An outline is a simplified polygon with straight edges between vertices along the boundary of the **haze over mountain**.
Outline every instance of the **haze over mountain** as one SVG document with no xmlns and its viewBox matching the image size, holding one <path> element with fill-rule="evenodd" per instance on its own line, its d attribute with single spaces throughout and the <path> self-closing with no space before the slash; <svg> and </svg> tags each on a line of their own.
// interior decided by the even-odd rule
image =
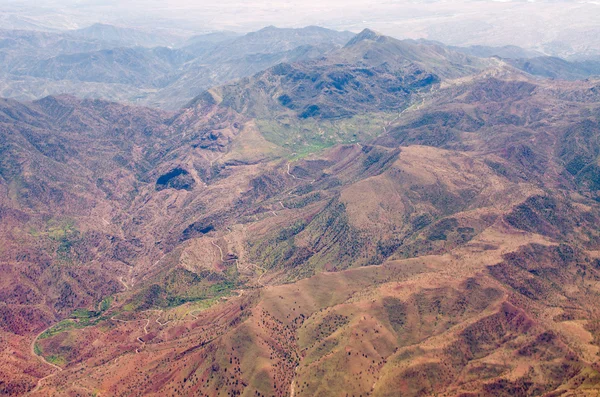
<svg viewBox="0 0 600 397">
<path fill-rule="evenodd" d="M 5 31 L 2 47 L 5 92 L 27 95 L 15 76 L 50 92 L 52 81 L 74 95 L 52 95 L 31 101 L 1 100 L 0 108 L 0 395 L 226 396 L 403 395 L 488 396 L 592 396 L 600 392 L 600 319 L 597 308 L 600 303 L 600 86 L 592 61 L 561 60 L 518 48 L 456 48 L 425 40 L 398 40 L 366 28 L 356 35 L 314 27 L 299 29 L 266 28 L 244 35 L 226 32 L 183 38 L 166 47 L 157 47 L 166 36 L 142 35 L 100 26 L 78 36 L 61 32 Z M 130 98 L 143 92 L 142 102 L 169 110 L 136 106 L 79 96 Z"/>
<path fill-rule="evenodd" d="M 219 2 L 176 0 L 77 1 L 63 0 L 59 3 L 47 0 L 5 0 L 0 15 L 1 28 L 53 31 L 82 28 L 98 23 L 135 27 L 151 33 L 163 32 L 183 36 L 221 30 L 244 32 L 255 31 L 272 24 L 282 27 L 298 28 L 311 25 L 317 25 L 341 31 L 349 30 L 357 33 L 366 26 L 398 38 L 425 39 L 441 41 L 445 44 L 463 46 L 477 45 L 498 46 L 515 45 L 542 52 L 546 55 L 564 57 L 598 55 L 600 48 L 598 20 L 599 4 L 594 0 L 545 0 L 525 1 L 517 0 L 497 1 L 491 0 L 413 1 L 403 0 L 388 2 L 372 0 L 343 0 L 255 2 L 224 0 Z"/>
<path fill-rule="evenodd" d="M 172 110 L 179 109 L 205 89 L 242 77 L 246 77 L 279 63 L 320 58 L 345 45 L 352 38 L 352 33 L 335 31 L 312 26 L 300 29 L 290 29 L 269 27 L 243 35 L 232 32 L 218 32 L 185 38 L 157 33 L 151 34 L 138 30 L 98 24 L 80 30 L 58 33 L 12 30 L 1 31 L 0 57 L 3 61 L 0 71 L 0 95 L 19 100 L 35 100 L 50 95 L 71 94 L 83 98 L 111 100 Z M 473 46 L 469 47 L 449 47 L 453 50 L 477 57 L 501 57 L 512 65 L 529 73 L 546 78 L 583 79 L 600 74 L 600 57 L 581 61 L 544 57 L 541 53 L 513 46 L 497 47 Z M 426 46 L 436 45 L 443 49 L 443 44 L 420 40 Z M 459 60 L 453 60 L 455 67 L 464 67 Z"/>
<path fill-rule="evenodd" d="M 146 35 L 131 29 L 123 29 L 102 25 L 74 32 L 56 34 L 25 31 L 4 31 L 0 54 L 4 62 L 1 67 L 0 94 L 20 100 L 38 99 L 50 94 L 72 94 L 86 98 L 100 98 L 155 106 L 173 110 L 182 106 L 205 89 L 233 79 L 250 75 L 281 62 L 289 62 L 318 57 L 345 44 L 353 35 L 348 32 L 339 32 L 316 27 L 297 29 L 281 29 L 269 27 L 241 36 L 228 33 L 201 35 L 179 40 L 176 47 L 156 47 L 161 43 L 165 43 L 167 38 L 157 35 Z"/>
</svg>

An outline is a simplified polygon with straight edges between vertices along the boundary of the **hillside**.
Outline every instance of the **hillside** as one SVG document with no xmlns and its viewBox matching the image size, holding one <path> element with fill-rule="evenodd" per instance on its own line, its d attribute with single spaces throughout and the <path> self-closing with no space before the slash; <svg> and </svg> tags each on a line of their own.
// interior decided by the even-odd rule
<svg viewBox="0 0 600 397">
<path fill-rule="evenodd" d="M 0 393 L 10 395 L 156 395 L 223 396 L 240 395 L 507 396 L 594 395 L 599 392 L 599 301 L 600 81 L 539 80 L 498 58 L 480 59 L 430 42 L 400 41 L 366 30 L 325 56 L 278 64 L 252 76 L 206 90 L 177 113 L 57 95 L 29 103 L 3 99 L 0 109 L 0 193 L 2 290 Z"/>
</svg>

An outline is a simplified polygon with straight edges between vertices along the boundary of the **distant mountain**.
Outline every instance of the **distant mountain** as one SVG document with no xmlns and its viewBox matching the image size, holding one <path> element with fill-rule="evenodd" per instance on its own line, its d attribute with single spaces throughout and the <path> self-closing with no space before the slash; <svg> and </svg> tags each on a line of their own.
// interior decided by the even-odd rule
<svg viewBox="0 0 600 397">
<path fill-rule="evenodd" d="M 533 58 L 543 56 L 545 55 L 539 51 L 525 49 L 517 46 L 510 45 L 499 47 L 477 45 L 475 46 L 464 47 L 448 46 L 453 50 L 477 57 L 482 57 L 484 58 L 496 56 L 495 57 L 516 59 L 521 58 Z"/>
<path fill-rule="evenodd" d="M 163 87 L 174 81 L 178 76 L 178 68 L 188 61 L 192 59 L 191 55 L 183 51 L 160 47 L 149 49 L 138 47 L 134 48 L 119 48 L 102 50 L 86 53 L 66 54 L 16 67 L 10 73 L 17 76 L 28 76 L 53 80 L 62 80 L 131 85 L 138 87 L 158 88 Z"/>
<path fill-rule="evenodd" d="M 66 36 L 93 41 L 99 41 L 113 43 L 117 46 L 122 47 L 149 47 L 172 46 L 182 41 L 180 37 L 164 34 L 158 34 L 137 29 L 122 27 L 100 23 L 96 23 L 88 27 L 67 32 Z"/>
<path fill-rule="evenodd" d="M 234 79 L 251 75 L 281 62 L 289 62 L 318 57 L 345 44 L 354 34 L 313 27 L 298 29 L 280 29 L 271 27 L 241 36 L 229 33 L 219 33 L 197 36 L 173 49 L 161 47 L 143 48 L 137 46 L 168 42 L 163 36 L 147 35 L 136 30 L 118 28 L 106 25 L 96 25 L 85 29 L 61 34 L 49 33 L 4 31 L 4 40 L 0 42 L 0 58 L 4 61 L 0 71 L 4 73 L 0 83 L 0 94 L 24 100 L 51 94 L 70 93 L 84 97 L 103 98 L 139 103 L 171 109 L 177 109 L 209 87 Z"/>
<path fill-rule="evenodd" d="M 84 40 L 66 37 L 62 34 L 33 31 L 15 30 L 0 30 L 0 51 L 6 63 L 1 64 L 2 70 L 9 70 L 13 63 L 23 62 L 32 59 L 37 59 L 64 54 L 93 51 L 106 48 L 101 42 Z"/>
<path fill-rule="evenodd" d="M 593 57 L 585 60 L 567 60 L 556 57 L 548 56 L 536 51 L 523 49 L 516 46 L 493 47 L 481 46 L 473 46 L 469 47 L 449 47 L 453 50 L 474 56 L 486 58 L 493 57 L 501 58 L 509 64 L 531 75 L 547 78 L 569 80 L 578 80 L 600 75 L 600 60 Z"/>
<path fill-rule="evenodd" d="M 452 78 L 466 75 L 477 71 L 489 64 L 489 62 L 454 51 L 445 46 L 438 43 L 424 40 L 399 40 L 380 34 L 369 29 L 365 29 L 346 44 L 343 51 L 338 52 L 335 56 L 344 62 L 351 62 L 358 57 L 362 58 L 361 62 L 369 64 L 377 64 L 388 63 L 399 65 L 408 60 L 428 69 L 445 78 Z"/>
<path fill-rule="evenodd" d="M 199 56 L 213 50 L 219 45 L 226 41 L 230 42 L 243 35 L 241 33 L 223 31 L 225 32 L 217 32 L 193 36 L 188 39 L 179 46 L 181 48 L 190 53 Z"/>
<path fill-rule="evenodd" d="M 392 69 L 407 61 L 442 78 L 456 78 L 480 69 L 494 62 L 490 57 L 498 57 L 517 68 L 539 77 L 563 79 L 584 79 L 598 74 L 598 61 L 570 61 L 549 57 L 540 57 L 538 53 L 509 46 L 499 48 L 476 46 L 467 48 L 447 47 L 439 43 L 423 40 L 396 40 L 367 29 L 357 35 L 315 27 L 296 29 L 284 29 L 269 27 L 244 35 L 228 32 L 218 32 L 197 36 L 175 43 L 175 38 L 159 34 L 148 34 L 137 30 L 98 24 L 81 30 L 64 33 L 48 33 L 21 31 L 0 31 L 0 95 L 23 100 L 34 99 L 53 94 L 69 93 L 88 98 L 102 98 L 139 104 L 171 110 L 179 109 L 207 88 L 221 85 L 226 82 L 253 75 L 281 63 L 290 63 L 327 57 L 330 62 L 353 63 L 355 57 L 363 57 L 363 63 L 389 62 Z M 145 48 L 158 43 L 177 44 L 173 48 L 161 47 Z"/>
<path fill-rule="evenodd" d="M 271 26 L 262 29 L 258 31 L 249 33 L 217 48 L 207 56 L 209 62 L 221 62 L 241 58 L 253 54 L 257 54 L 287 52 L 293 50 L 298 47 L 307 46 L 327 45 L 332 47 L 336 46 L 343 46 L 355 35 L 350 32 L 341 32 L 314 26 L 297 29 L 283 28 L 278 28 Z"/>
<path fill-rule="evenodd" d="M 184 105 L 205 89 L 232 80 L 252 75 L 282 62 L 293 62 L 320 57 L 342 46 L 354 35 L 348 32 L 339 32 L 317 27 L 308 27 L 300 29 L 283 29 L 272 27 L 268 27 L 231 40 L 227 39 L 219 42 L 205 49 L 203 54 L 182 67 L 180 78 L 172 84 L 154 95 L 147 100 L 147 104 L 173 110 Z"/>
<path fill-rule="evenodd" d="M 546 78 L 569 80 L 577 80 L 584 79 L 595 76 L 600 76 L 600 60 L 572 61 L 568 61 L 560 58 L 552 57 L 536 57 L 527 59 L 506 59 L 506 61 L 513 66 L 530 74 Z"/>
</svg>

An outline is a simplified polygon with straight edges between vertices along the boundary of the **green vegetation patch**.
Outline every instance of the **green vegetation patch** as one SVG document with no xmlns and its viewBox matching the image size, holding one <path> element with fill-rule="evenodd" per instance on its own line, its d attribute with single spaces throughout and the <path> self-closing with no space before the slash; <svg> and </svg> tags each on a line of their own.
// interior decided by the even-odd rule
<svg viewBox="0 0 600 397">
<path fill-rule="evenodd" d="M 102 313 L 103 312 L 109 309 L 113 302 L 114 298 L 112 296 L 106 297 L 108 298 L 103 299 L 99 305 L 99 309 Z"/>
<path fill-rule="evenodd" d="M 93 326 L 106 319 L 106 317 L 100 316 L 101 313 L 84 309 L 77 309 L 72 313 L 71 318 L 63 320 L 48 329 L 39 336 L 38 340 L 46 339 L 67 331 L 84 328 L 89 326 Z"/>
<path fill-rule="evenodd" d="M 136 294 L 123 308 L 126 311 L 130 311 L 145 310 L 153 308 L 166 308 L 178 306 L 187 302 L 206 301 L 210 301 L 221 297 L 230 295 L 233 290 L 239 287 L 238 276 L 235 266 L 232 266 L 222 273 L 205 270 L 195 273 L 183 268 L 178 268 L 168 272 L 161 282 L 153 284 Z"/>
<path fill-rule="evenodd" d="M 98 312 L 80 308 L 73 311 L 71 315 L 72 318 L 81 319 L 89 319 L 97 316 Z"/>
<path fill-rule="evenodd" d="M 46 229 L 43 234 L 53 240 L 57 241 L 61 241 L 79 232 L 75 226 L 75 221 L 69 218 L 61 219 L 55 219 L 53 218 L 47 222 Z"/>
<path fill-rule="evenodd" d="M 70 318 L 64 320 L 51 327 L 39 336 L 38 340 L 46 339 L 67 331 L 74 329 L 79 329 L 90 326 L 96 325 L 107 318 L 101 315 L 109 308 L 113 299 L 112 297 L 108 297 L 99 303 L 99 311 L 97 311 L 81 308 L 76 309 L 71 313 Z M 36 352 L 38 355 L 42 352 Z"/>
<path fill-rule="evenodd" d="M 358 142 L 378 135 L 382 133 L 386 124 L 395 117 L 395 114 L 385 113 L 369 113 L 348 118 L 331 120 L 316 119 L 312 118 L 301 119 L 291 116 L 274 120 L 258 119 L 256 123 L 263 136 L 269 141 L 290 151 L 292 159 L 299 159 L 337 144 Z"/>
<path fill-rule="evenodd" d="M 77 328 L 77 323 L 71 319 L 67 319 L 62 321 L 51 327 L 45 331 L 39 336 L 38 340 L 41 340 L 52 337 L 60 333 L 73 329 Z"/>
<path fill-rule="evenodd" d="M 65 357 L 58 355 L 48 355 L 50 356 L 45 356 L 45 359 L 49 362 L 55 365 L 59 366 L 63 366 L 65 365 L 67 361 Z"/>
<path fill-rule="evenodd" d="M 82 235 L 76 227 L 75 220 L 70 218 L 52 218 L 42 225 L 33 225 L 29 227 L 29 234 L 34 237 L 48 241 L 51 245 L 55 255 L 55 259 L 62 264 L 72 264 L 77 261 L 78 255 L 75 248 L 78 243 L 82 241 Z"/>
</svg>

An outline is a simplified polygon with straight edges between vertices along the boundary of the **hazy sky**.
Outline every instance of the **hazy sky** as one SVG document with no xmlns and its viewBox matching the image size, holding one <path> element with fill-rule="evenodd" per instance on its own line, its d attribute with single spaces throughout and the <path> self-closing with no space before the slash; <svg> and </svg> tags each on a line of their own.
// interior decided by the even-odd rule
<svg viewBox="0 0 600 397">
<path fill-rule="evenodd" d="M 252 31 L 268 25 L 283 27 L 300 27 L 308 25 L 318 25 L 336 29 L 357 31 L 368 27 L 399 38 L 426 38 L 459 45 L 482 44 L 497 45 L 512 44 L 541 49 L 549 46 L 553 48 L 570 47 L 580 52 L 600 47 L 600 0 L 561 1 L 517 0 L 411 0 L 270 0 L 250 1 L 228 0 L 41 0 L 0 0 L 0 28 L 77 28 L 100 22 L 154 29 L 161 28 L 185 34 L 218 30 Z"/>
</svg>

